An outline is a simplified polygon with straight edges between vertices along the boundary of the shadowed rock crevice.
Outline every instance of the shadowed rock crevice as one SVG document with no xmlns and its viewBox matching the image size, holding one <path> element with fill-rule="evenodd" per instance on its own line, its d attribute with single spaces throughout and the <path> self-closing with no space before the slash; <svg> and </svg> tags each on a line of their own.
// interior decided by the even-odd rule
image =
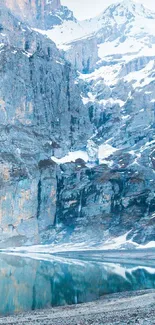
<svg viewBox="0 0 155 325">
<path fill-rule="evenodd" d="M 38 192 L 37 199 L 38 203 L 37 212 L 37 219 L 38 219 L 40 215 L 41 201 L 41 193 L 42 189 L 41 185 L 42 187 L 41 180 L 39 180 L 38 185 Z"/>
</svg>

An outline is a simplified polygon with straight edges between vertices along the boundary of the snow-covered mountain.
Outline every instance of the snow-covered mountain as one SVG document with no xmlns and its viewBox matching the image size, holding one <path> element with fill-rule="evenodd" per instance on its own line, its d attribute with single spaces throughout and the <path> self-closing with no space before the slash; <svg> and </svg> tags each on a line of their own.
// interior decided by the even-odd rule
<svg viewBox="0 0 155 325">
<path fill-rule="evenodd" d="M 71 42 L 80 40 L 94 36 L 101 39 L 105 42 L 111 42 L 119 37 L 121 43 L 125 42 L 125 35 L 129 36 L 134 38 L 134 45 L 133 43 L 135 53 L 139 48 L 136 43 L 135 47 L 135 34 L 136 35 L 142 36 L 136 39 L 143 38 L 142 43 L 148 45 L 145 35 L 149 34 L 153 36 L 155 35 L 154 28 L 155 13 L 154 13 L 147 9 L 141 4 L 135 3 L 131 0 L 125 0 L 116 4 L 109 6 L 103 13 L 96 17 L 88 20 L 82 21 L 69 21 L 65 20 L 61 26 L 54 26 L 53 30 L 48 30 L 46 33 L 48 37 L 54 40 L 58 47 L 63 48 L 63 45 L 69 45 Z M 117 47 L 119 44 L 112 44 L 110 48 L 107 43 L 108 53 L 109 54 L 113 46 Z M 131 47 L 129 42 L 126 51 Z M 122 35 L 117 35 L 116 32 L 118 32 L 120 31 Z M 116 49 L 116 54 L 120 51 Z M 124 39 L 121 38 L 124 33 Z M 130 48 L 129 52 L 132 50 Z M 111 31 L 113 32 L 111 35 Z M 132 42 L 132 38 L 130 41 Z"/>
<path fill-rule="evenodd" d="M 39 31 L 55 41 L 59 48 L 65 49 L 64 55 L 74 66 L 78 73 L 76 82 L 80 84 L 82 91 L 81 96 L 84 104 L 91 108 L 92 120 L 96 127 L 93 138 L 100 144 L 104 145 L 105 151 L 107 146 L 114 145 L 114 149 L 124 149 L 130 147 L 132 142 L 134 146 L 135 139 L 132 139 L 133 133 L 136 138 L 141 137 L 141 128 L 144 127 L 145 138 L 146 142 L 142 140 L 142 151 L 154 144 L 153 132 L 154 122 L 154 109 L 155 97 L 154 92 L 155 70 L 155 32 L 153 27 L 155 26 L 155 14 L 140 4 L 135 3 L 131 0 L 127 0 L 110 6 L 101 14 L 95 18 L 80 22 L 76 21 L 65 21 L 61 26 L 55 26 L 52 30 L 44 31 Z M 116 121 L 112 129 L 108 132 L 104 132 L 105 124 L 100 125 L 101 115 L 108 116 L 109 112 L 113 109 L 112 116 Z M 128 138 L 124 134 L 128 132 L 132 135 Z M 92 138 L 88 145 L 88 150 L 92 142 Z M 116 133 L 112 137 L 114 128 Z M 135 155 L 133 147 L 132 154 Z"/>
<path fill-rule="evenodd" d="M 51 30 L 40 32 L 44 33 L 56 43 L 58 47 L 65 50 L 65 56 L 72 64 L 79 73 L 79 79 L 83 80 L 87 85 L 87 93 L 84 89 L 82 96 L 84 104 L 90 102 L 94 103 L 96 98 L 96 103 L 101 105 L 110 107 L 112 105 L 117 104 L 123 107 L 127 101 L 137 94 L 145 89 L 145 98 L 154 106 L 155 97 L 153 91 L 150 91 L 150 84 L 154 81 L 155 63 L 155 14 L 140 4 L 135 3 L 131 0 L 128 0 L 109 6 L 102 14 L 95 18 L 80 22 L 71 21 L 69 22 L 65 21 L 61 26 L 56 26 Z M 124 89 L 121 93 L 120 89 L 122 83 Z"/>
</svg>

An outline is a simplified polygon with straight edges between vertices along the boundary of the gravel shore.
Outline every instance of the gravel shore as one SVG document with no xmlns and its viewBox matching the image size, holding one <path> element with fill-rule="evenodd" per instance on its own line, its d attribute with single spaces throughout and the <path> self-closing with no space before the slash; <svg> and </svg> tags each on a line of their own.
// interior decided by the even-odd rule
<svg viewBox="0 0 155 325">
<path fill-rule="evenodd" d="M 17 315 L 5 317 L 0 317 L 0 324 L 9 324 L 13 325 L 15 324 L 24 325 L 28 324 L 49 325 L 101 325 L 125 325 L 129 324 L 150 325 L 155 325 L 155 290 L 147 290 L 145 291 L 129 292 L 113 294 L 107 295 L 96 301 L 79 305 L 66 306 L 35 311 Z"/>
</svg>

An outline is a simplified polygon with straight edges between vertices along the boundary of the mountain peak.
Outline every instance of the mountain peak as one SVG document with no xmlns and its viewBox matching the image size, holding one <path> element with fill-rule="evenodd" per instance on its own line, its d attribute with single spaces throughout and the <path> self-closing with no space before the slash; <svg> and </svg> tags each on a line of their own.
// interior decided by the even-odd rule
<svg viewBox="0 0 155 325">
<path fill-rule="evenodd" d="M 135 2 L 136 1 L 130 0 L 123 0 L 120 4 L 119 2 L 120 7 L 133 13 L 134 15 L 135 13 L 140 15 L 142 14 L 146 14 L 144 13 L 148 12 L 148 8 L 147 10 L 143 5 L 143 4 Z"/>
<path fill-rule="evenodd" d="M 142 16 L 146 18 L 155 18 L 155 13 L 151 12 L 152 11 L 148 9 L 143 6 L 143 4 L 135 2 L 136 1 L 130 0 L 125 0 L 118 2 L 109 6 L 105 11 L 105 13 L 111 16 L 125 16 L 128 18 L 130 18 L 136 16 Z"/>
</svg>

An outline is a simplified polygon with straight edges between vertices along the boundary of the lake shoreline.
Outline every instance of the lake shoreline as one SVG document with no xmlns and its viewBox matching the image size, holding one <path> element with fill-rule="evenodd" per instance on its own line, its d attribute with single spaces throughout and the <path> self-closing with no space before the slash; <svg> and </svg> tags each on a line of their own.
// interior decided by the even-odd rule
<svg viewBox="0 0 155 325">
<path fill-rule="evenodd" d="M 129 262 L 134 265 L 138 264 L 142 266 L 155 266 L 155 247 L 144 249 L 116 249 L 104 250 L 98 249 L 74 250 L 62 251 L 52 252 L 50 251 L 48 252 L 40 250 L 31 250 L 31 245 L 20 250 L 20 248 L 12 249 L 6 249 L 4 250 L 0 249 L 0 256 L 12 256 L 24 258 L 29 258 L 35 260 L 43 260 L 48 261 L 64 259 L 74 260 L 89 261 L 93 261 L 109 263 L 118 263 L 129 264 Z"/>
<path fill-rule="evenodd" d="M 85 303 L 77 305 L 63 306 L 23 313 L 11 316 L 0 317 L 0 324 L 18 324 L 23 325 L 27 324 L 32 325 L 32 324 L 45 325 L 100 325 L 104 324 L 107 325 L 125 325 L 130 324 L 151 325 L 155 324 L 155 289 L 147 290 L 129 292 L 125 292 L 113 294 L 109 294 L 104 296 L 97 300 L 89 303 Z"/>
</svg>

